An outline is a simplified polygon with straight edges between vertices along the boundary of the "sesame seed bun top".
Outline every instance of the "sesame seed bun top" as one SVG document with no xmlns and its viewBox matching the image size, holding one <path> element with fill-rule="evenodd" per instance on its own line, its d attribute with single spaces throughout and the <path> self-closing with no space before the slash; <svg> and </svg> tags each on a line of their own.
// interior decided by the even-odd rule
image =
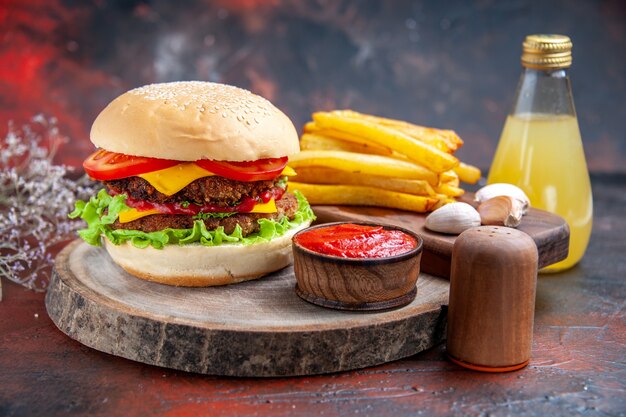
<svg viewBox="0 0 626 417">
<path fill-rule="evenodd" d="M 223 84 L 196 81 L 153 84 L 130 90 L 112 101 L 97 117 L 91 129 L 91 141 L 97 146 L 109 151 L 133 155 L 187 161 L 202 159 L 237 161 L 252 161 L 260 159 L 286 156 L 299 152 L 299 145 L 297 132 L 289 118 L 267 100 L 246 90 Z"/>
</svg>

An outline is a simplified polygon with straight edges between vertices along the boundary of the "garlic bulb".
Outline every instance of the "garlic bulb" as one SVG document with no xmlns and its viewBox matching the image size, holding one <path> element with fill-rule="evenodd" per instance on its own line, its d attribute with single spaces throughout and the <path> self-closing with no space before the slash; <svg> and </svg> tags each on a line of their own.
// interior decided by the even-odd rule
<svg viewBox="0 0 626 417">
<path fill-rule="evenodd" d="M 479 214 L 470 204 L 459 202 L 447 204 L 431 213 L 425 220 L 425 227 L 433 231 L 451 234 L 459 234 L 467 229 L 481 225 L 481 219 Z"/>
<path fill-rule="evenodd" d="M 508 196 L 499 196 L 490 199 L 480 204 L 477 210 L 480 215 L 482 225 L 498 225 L 516 228 L 521 223 L 523 212 L 523 203 L 518 199 Z"/>
<path fill-rule="evenodd" d="M 502 196 L 506 196 L 514 198 L 518 200 L 522 203 L 522 213 L 525 215 L 530 205 L 530 201 L 526 194 L 518 187 L 514 185 L 506 183 L 494 183 L 486 186 L 477 191 L 475 195 L 475 201 L 481 203 L 482 203 L 495 197 Z"/>
</svg>

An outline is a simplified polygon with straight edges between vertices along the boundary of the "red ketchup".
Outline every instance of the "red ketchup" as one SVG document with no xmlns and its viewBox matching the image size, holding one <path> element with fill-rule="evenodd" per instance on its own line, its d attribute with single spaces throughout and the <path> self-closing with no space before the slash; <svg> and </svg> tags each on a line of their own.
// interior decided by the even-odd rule
<svg viewBox="0 0 626 417">
<path fill-rule="evenodd" d="M 383 258 L 403 254 L 417 247 L 416 239 L 400 230 L 388 230 L 380 226 L 371 226 L 352 224 L 340 224 L 332 226 L 316 228 L 298 234 L 295 238 L 296 243 L 309 250 L 322 254 L 346 258 Z"/>
</svg>

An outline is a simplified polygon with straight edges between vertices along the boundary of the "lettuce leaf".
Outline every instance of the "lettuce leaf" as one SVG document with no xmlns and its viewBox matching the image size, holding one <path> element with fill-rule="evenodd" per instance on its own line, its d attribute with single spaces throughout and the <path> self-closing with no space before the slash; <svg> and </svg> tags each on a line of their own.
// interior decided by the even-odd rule
<svg viewBox="0 0 626 417">
<path fill-rule="evenodd" d="M 118 245 L 128 241 L 137 248 L 144 248 L 151 246 L 159 250 L 168 244 L 184 245 L 189 244 L 200 244 L 206 246 L 213 246 L 231 243 L 245 244 L 245 245 L 268 241 L 276 237 L 284 235 L 287 231 L 300 225 L 305 222 L 315 220 L 315 216 L 309 204 L 303 195 L 298 190 L 294 193 L 298 201 L 298 209 L 293 220 L 284 218 L 279 221 L 264 219 L 258 219 L 260 231 L 243 238 L 241 228 L 238 224 L 232 233 L 227 234 L 221 226 L 214 230 L 208 230 L 202 220 L 196 219 L 191 229 L 174 229 L 170 228 L 159 231 L 148 233 L 136 230 L 113 229 L 110 225 L 114 223 L 120 213 L 131 209 L 125 204 L 126 195 L 122 194 L 111 197 L 103 188 L 87 202 L 80 200 L 76 202 L 74 211 L 69 214 L 69 218 L 81 218 L 87 223 L 87 227 L 78 231 L 79 236 L 88 243 L 95 246 L 101 246 L 101 236 L 105 236 L 114 244 Z"/>
</svg>

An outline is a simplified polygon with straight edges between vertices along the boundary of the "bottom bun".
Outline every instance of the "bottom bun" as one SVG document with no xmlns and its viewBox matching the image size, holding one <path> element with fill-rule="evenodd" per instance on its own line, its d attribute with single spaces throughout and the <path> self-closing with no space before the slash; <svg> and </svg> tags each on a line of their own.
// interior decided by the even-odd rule
<svg viewBox="0 0 626 417">
<path fill-rule="evenodd" d="M 203 246 L 199 244 L 182 245 L 168 245 L 161 249 L 156 249 L 150 246 L 142 249 L 134 246 L 128 242 L 120 245 L 114 245 L 108 239 L 104 238 L 106 249 L 115 263 L 134 276 L 151 281 L 174 286 L 213 286 L 230 284 L 255 279 L 288 266 L 293 260 L 291 241 L 293 235 L 298 231 L 308 227 L 308 222 L 289 231 L 284 235 L 266 242 L 247 245 L 239 244 L 228 244 L 217 246 Z"/>
</svg>

